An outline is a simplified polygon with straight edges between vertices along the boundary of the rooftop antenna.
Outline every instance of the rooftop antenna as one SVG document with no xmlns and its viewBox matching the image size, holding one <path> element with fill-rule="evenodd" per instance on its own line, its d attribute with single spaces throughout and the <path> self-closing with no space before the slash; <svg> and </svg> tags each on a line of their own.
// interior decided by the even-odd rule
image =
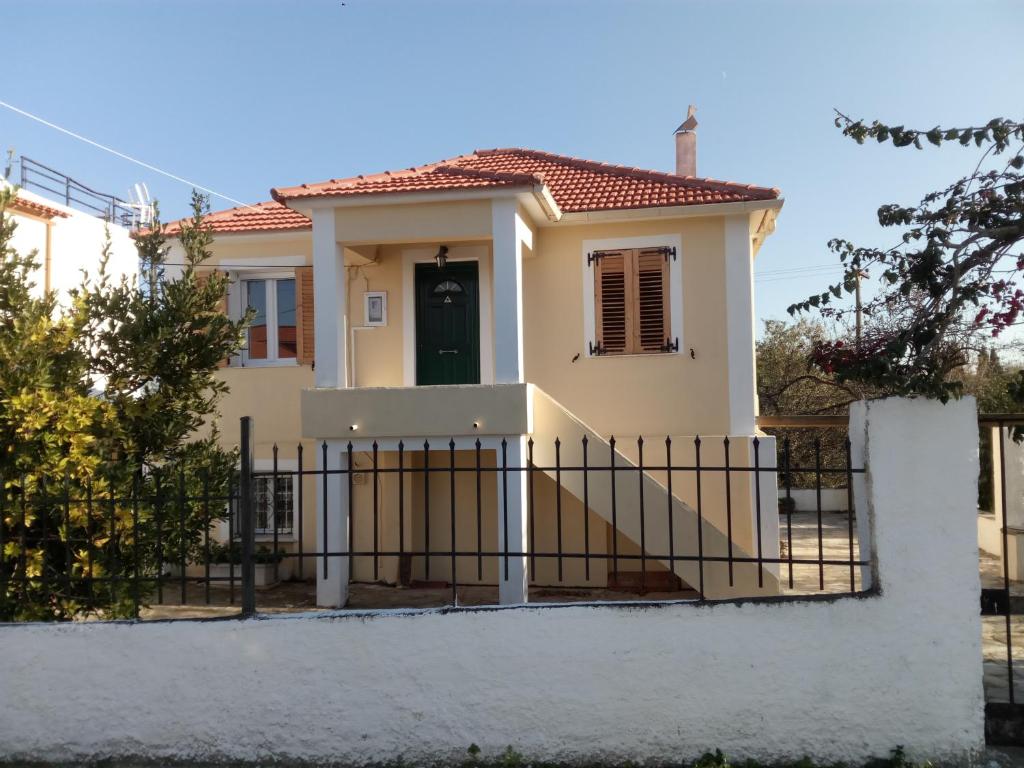
<svg viewBox="0 0 1024 768">
<path fill-rule="evenodd" d="M 152 224 L 154 217 L 154 207 L 151 200 L 148 188 L 144 182 L 140 182 L 133 185 L 129 193 L 129 200 L 128 207 L 132 209 L 133 213 L 133 224 L 144 227 Z"/>
<path fill-rule="evenodd" d="M 13 165 L 13 160 L 15 153 L 15 148 L 11 145 L 7 150 L 7 159 L 4 171 L 3 177 L 5 180 L 10 178 Z"/>
</svg>

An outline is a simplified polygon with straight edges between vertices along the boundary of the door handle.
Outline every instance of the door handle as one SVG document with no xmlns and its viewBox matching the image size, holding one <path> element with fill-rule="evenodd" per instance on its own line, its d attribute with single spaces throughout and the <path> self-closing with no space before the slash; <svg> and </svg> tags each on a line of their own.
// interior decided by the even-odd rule
<svg viewBox="0 0 1024 768">
<path fill-rule="evenodd" d="M 437 354 L 458 354 L 460 350 L 456 349 L 439 349 Z"/>
</svg>

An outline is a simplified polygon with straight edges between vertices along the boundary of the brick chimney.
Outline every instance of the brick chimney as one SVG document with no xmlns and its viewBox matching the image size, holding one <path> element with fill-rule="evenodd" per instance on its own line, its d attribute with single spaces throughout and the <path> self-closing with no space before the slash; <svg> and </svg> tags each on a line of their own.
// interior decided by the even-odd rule
<svg viewBox="0 0 1024 768">
<path fill-rule="evenodd" d="M 676 174 L 683 176 L 696 176 L 696 135 L 695 130 L 698 124 L 695 118 L 696 107 L 689 104 L 687 119 L 675 130 L 676 152 Z"/>
</svg>

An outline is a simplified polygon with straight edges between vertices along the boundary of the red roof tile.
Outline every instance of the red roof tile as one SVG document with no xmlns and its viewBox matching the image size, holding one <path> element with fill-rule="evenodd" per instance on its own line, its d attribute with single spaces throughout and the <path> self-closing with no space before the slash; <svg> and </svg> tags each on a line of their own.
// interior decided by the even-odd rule
<svg viewBox="0 0 1024 768">
<path fill-rule="evenodd" d="M 266 201 L 246 207 L 239 207 L 211 213 L 205 217 L 205 221 L 214 233 L 268 232 L 311 229 L 311 221 L 303 215 L 275 201 Z M 187 221 L 187 218 L 167 224 L 166 234 L 173 236 L 180 234 L 182 222 Z"/>
<path fill-rule="evenodd" d="M 476 151 L 472 154 L 409 169 L 271 190 L 274 199 L 280 202 L 312 197 L 370 195 L 392 193 L 546 185 L 559 208 L 565 213 L 738 202 L 778 199 L 780 192 L 775 189 L 608 164 L 528 149 L 509 148 Z"/>
<path fill-rule="evenodd" d="M 13 199 L 9 205 L 12 210 L 48 219 L 57 218 L 69 218 L 69 213 L 50 206 L 19 196 Z"/>
</svg>

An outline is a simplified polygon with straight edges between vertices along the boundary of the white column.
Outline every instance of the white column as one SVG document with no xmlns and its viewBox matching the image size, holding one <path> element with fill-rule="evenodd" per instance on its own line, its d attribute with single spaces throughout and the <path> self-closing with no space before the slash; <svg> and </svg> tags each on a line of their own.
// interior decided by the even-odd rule
<svg viewBox="0 0 1024 768">
<path fill-rule="evenodd" d="M 756 423 L 756 387 L 753 272 L 753 257 L 749 215 L 726 216 L 724 233 L 729 395 L 729 433 L 735 435 L 754 435 Z"/>
<path fill-rule="evenodd" d="M 853 495 L 860 560 L 867 563 L 859 568 L 864 590 L 874 587 L 874 545 L 868 498 L 867 474 L 858 472 L 853 475 L 852 481 Z M 851 467 L 855 469 L 865 468 L 867 464 L 866 404 L 861 402 L 850 405 L 848 435 L 850 442 L 850 455 Z"/>
<path fill-rule="evenodd" d="M 337 241 L 334 211 L 330 209 L 313 210 L 313 255 L 315 322 L 315 386 L 319 388 L 343 388 L 347 386 L 347 285 L 342 246 Z M 322 477 L 318 478 L 316 519 L 317 551 L 346 552 L 349 520 L 349 503 L 346 478 L 341 475 L 327 475 L 326 488 Z M 343 607 L 347 601 L 348 579 L 348 557 L 326 557 L 326 576 L 324 558 L 317 558 L 317 605 L 323 607 Z M 340 443 L 335 442 L 328 445 L 327 468 L 335 470 L 341 468 Z M 324 462 L 323 453 L 318 445 L 317 464 L 322 470 Z"/>
<path fill-rule="evenodd" d="M 319 388 L 347 387 L 347 284 L 343 258 L 343 246 L 337 242 L 334 211 L 330 209 L 317 209 L 312 212 L 315 324 L 315 385 Z"/>
<path fill-rule="evenodd" d="M 350 508 L 347 475 L 328 474 L 325 489 L 324 475 L 317 475 L 317 495 L 316 526 L 317 552 L 324 552 L 333 553 L 348 552 L 348 528 Z M 327 558 L 316 557 L 316 603 L 318 607 L 341 608 L 347 603 L 348 593 L 349 557 L 329 554 Z M 317 470 L 336 471 L 348 465 L 341 441 L 330 441 L 327 447 L 325 468 L 324 452 L 320 446 L 317 451 Z M 325 532 L 325 507 L 327 511 Z"/>
<path fill-rule="evenodd" d="M 523 244 L 532 245 L 532 234 L 518 212 L 516 199 L 492 200 L 494 349 L 495 383 L 524 383 L 522 253 Z M 520 556 L 499 557 L 499 603 L 504 604 L 526 604 L 528 595 L 527 552 L 527 479 L 525 469 L 527 462 L 526 435 L 509 436 L 504 454 L 509 471 L 497 474 L 499 552 L 512 551 L 524 553 Z M 498 466 L 503 466 L 502 451 L 499 445 Z"/>
<path fill-rule="evenodd" d="M 522 470 L 527 466 L 527 436 L 513 436 L 508 439 L 504 453 L 507 464 L 503 465 L 502 448 L 498 446 L 498 461 L 499 471 L 497 475 L 499 552 L 511 551 L 524 554 L 520 556 L 500 556 L 498 562 L 499 604 L 526 604 L 528 595 L 528 582 L 527 559 L 528 534 L 526 509 L 527 493 L 527 472 Z M 509 468 L 505 473 L 499 470 L 504 466 Z"/>
<path fill-rule="evenodd" d="M 532 244 L 531 232 L 519 214 L 515 198 L 492 200 L 493 275 L 494 352 L 495 383 L 520 383 L 524 381 L 523 326 L 522 246 Z"/>
</svg>

